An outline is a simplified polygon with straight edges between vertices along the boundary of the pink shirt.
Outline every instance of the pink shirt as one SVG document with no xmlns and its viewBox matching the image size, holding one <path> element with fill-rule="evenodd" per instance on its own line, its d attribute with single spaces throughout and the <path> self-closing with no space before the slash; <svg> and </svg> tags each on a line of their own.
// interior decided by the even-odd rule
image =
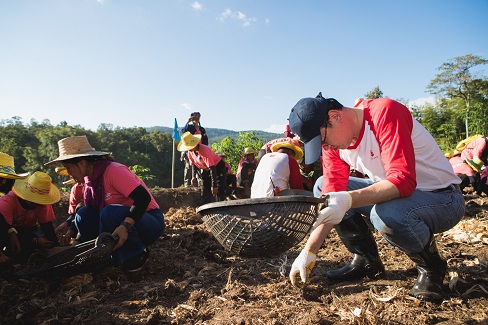
<svg viewBox="0 0 488 325">
<path fill-rule="evenodd" d="M 51 205 L 43 205 L 31 210 L 27 210 L 22 207 L 16 194 L 12 190 L 8 193 L 0 198 L 0 212 L 8 224 L 14 226 L 33 227 L 37 225 L 37 223 L 46 223 L 55 219 L 54 211 Z"/>
<path fill-rule="evenodd" d="M 461 157 L 464 161 L 466 159 L 470 160 L 473 160 L 474 156 L 480 158 L 483 152 L 486 147 L 486 137 L 482 137 L 475 140 L 470 143 L 463 149 L 461 153 Z"/>
<path fill-rule="evenodd" d="M 83 201 L 84 197 L 84 184 L 76 183 L 72 186 L 70 193 L 68 210 L 68 214 L 74 214 L 76 210 L 76 208 L 79 203 Z"/>
<path fill-rule="evenodd" d="M 220 162 L 221 158 L 209 147 L 200 143 L 197 151 L 188 151 L 188 157 L 191 165 L 195 165 L 198 169 L 208 170 L 212 166 L 216 166 Z"/>
<path fill-rule="evenodd" d="M 244 155 L 239 162 L 238 168 L 237 170 L 236 177 L 239 178 L 239 176 L 241 173 L 243 166 L 243 164 L 244 162 L 253 163 L 257 166 L 258 166 L 259 161 L 255 158 L 252 160 L 247 159 L 247 155 Z M 248 173 L 249 175 L 252 174 L 253 170 L 248 170 Z"/>
<path fill-rule="evenodd" d="M 355 145 L 343 150 L 322 150 L 323 158 L 322 163 L 324 178 L 322 193 L 346 190 L 351 167 L 369 178 L 375 182 L 386 179 L 398 188 L 401 197 L 406 197 L 411 195 L 415 189 L 430 191 L 447 187 L 451 184 L 458 184 L 462 181 L 454 173 L 451 165 L 439 148 L 435 140 L 423 126 L 413 118 L 407 107 L 389 98 L 382 98 L 373 100 L 362 100 L 358 106 L 363 108 L 364 116 L 362 129 Z"/>
<path fill-rule="evenodd" d="M 484 178 L 485 180 L 485 184 L 487 184 L 488 186 L 488 168 L 486 168 L 485 167 L 481 173 L 480 177 L 481 179 L 482 182 Z"/>
<path fill-rule="evenodd" d="M 475 174 L 471 167 L 467 164 L 464 161 L 460 156 L 457 156 L 450 158 L 449 161 L 453 168 L 455 174 L 457 175 L 464 174 L 468 176 L 475 176 Z"/>
<path fill-rule="evenodd" d="M 103 175 L 104 187 L 105 205 L 118 204 L 131 207 L 134 201 L 128 196 L 135 188 L 141 185 L 147 190 L 151 198 L 151 200 L 146 210 L 159 209 L 159 206 L 143 181 L 138 176 L 128 169 L 128 167 L 119 163 L 112 162 L 106 169 Z"/>
</svg>

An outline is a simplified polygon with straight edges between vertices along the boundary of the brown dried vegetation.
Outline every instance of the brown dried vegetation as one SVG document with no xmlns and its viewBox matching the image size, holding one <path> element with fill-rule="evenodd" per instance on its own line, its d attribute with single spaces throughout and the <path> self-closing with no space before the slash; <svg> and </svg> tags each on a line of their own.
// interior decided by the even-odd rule
<svg viewBox="0 0 488 325">
<path fill-rule="evenodd" d="M 448 275 L 445 280 L 445 288 L 448 298 L 441 304 L 419 301 L 409 296 L 410 287 L 414 284 L 417 274 L 413 263 L 403 253 L 387 244 L 378 235 L 377 242 L 388 273 L 382 279 L 334 283 L 326 278 L 325 271 L 349 261 L 350 255 L 334 231 L 321 250 L 309 285 L 300 289 L 291 286 L 288 279 L 290 266 L 301 247 L 296 247 L 275 258 L 242 258 L 226 252 L 207 230 L 195 210 L 198 192 L 186 189 L 156 190 L 154 194 L 165 213 L 167 229 L 165 235 L 152 246 L 149 262 L 137 276 L 129 277 L 116 267 L 107 267 L 98 273 L 82 274 L 56 281 L 50 281 L 34 278 L 8 281 L 1 278 L 0 301 L 1 324 L 8 324 L 414 324 L 488 324 L 488 277 L 487 273 L 488 247 L 488 198 L 475 198 L 473 193 L 466 193 L 468 213 L 464 220 L 453 230 L 437 236 L 438 247 L 448 262 Z M 62 216 L 66 210 L 65 202 L 61 202 L 57 209 L 57 215 Z"/>
</svg>

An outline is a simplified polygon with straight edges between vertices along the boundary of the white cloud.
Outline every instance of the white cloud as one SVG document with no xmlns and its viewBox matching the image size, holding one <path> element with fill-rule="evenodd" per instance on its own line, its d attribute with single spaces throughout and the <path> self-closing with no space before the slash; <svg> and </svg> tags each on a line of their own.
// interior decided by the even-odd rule
<svg viewBox="0 0 488 325">
<path fill-rule="evenodd" d="M 239 20 L 246 20 L 246 15 L 243 13 L 239 11 L 236 14 L 236 18 Z"/>
<path fill-rule="evenodd" d="M 283 133 L 285 129 L 286 124 L 279 125 L 281 124 L 273 124 L 267 128 L 263 129 L 263 131 L 273 133 Z"/>
<path fill-rule="evenodd" d="M 183 103 L 179 105 L 181 106 L 181 107 L 189 111 L 192 110 L 192 104 L 188 103 Z"/>
<path fill-rule="evenodd" d="M 196 1 L 191 4 L 193 5 L 191 5 L 194 10 L 199 11 L 203 9 L 203 5 L 200 3 Z"/>
<path fill-rule="evenodd" d="M 218 20 L 222 21 L 223 22 L 227 19 L 231 18 L 232 17 L 232 13 L 231 9 L 228 8 L 224 10 L 218 18 Z"/>
<path fill-rule="evenodd" d="M 409 101 L 408 105 L 411 106 L 422 106 L 426 104 L 435 104 L 435 97 L 424 97 Z"/>
<path fill-rule="evenodd" d="M 242 23 L 242 26 L 247 27 L 256 22 L 258 20 L 254 17 L 248 18 L 246 14 L 240 11 L 234 12 L 229 8 L 227 8 L 222 12 L 218 18 L 219 21 L 224 22 L 227 20 L 232 19 L 236 20 Z"/>
</svg>

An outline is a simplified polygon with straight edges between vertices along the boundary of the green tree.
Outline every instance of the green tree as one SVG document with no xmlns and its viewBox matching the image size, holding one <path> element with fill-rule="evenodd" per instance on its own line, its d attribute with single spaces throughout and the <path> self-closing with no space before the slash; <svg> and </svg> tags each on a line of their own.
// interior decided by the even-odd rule
<svg viewBox="0 0 488 325">
<path fill-rule="evenodd" d="M 436 95 L 445 96 L 451 99 L 458 98 L 463 100 L 466 108 L 465 111 L 465 137 L 469 137 L 469 120 L 471 100 L 473 96 L 477 95 L 478 88 L 475 87 L 477 79 L 483 80 L 483 78 L 478 78 L 475 73 L 471 71 L 472 68 L 477 66 L 486 64 L 488 60 L 476 55 L 466 54 L 468 55 L 456 57 L 442 64 L 442 65 L 436 69 L 441 72 L 432 80 L 431 80 L 427 88 L 429 92 Z"/>
<path fill-rule="evenodd" d="M 383 93 L 380 89 L 379 86 L 377 86 L 369 92 L 365 94 L 365 98 L 368 99 L 374 99 L 383 98 Z"/>
<path fill-rule="evenodd" d="M 252 131 L 250 132 L 239 132 L 236 140 L 235 141 L 229 137 L 224 138 L 220 143 L 216 143 L 212 144 L 212 149 L 213 151 L 222 153 L 226 155 L 226 160 L 231 166 L 234 172 L 236 172 L 243 152 L 246 147 L 250 147 L 257 151 L 263 146 L 263 142 L 257 136 L 256 132 Z"/>
</svg>

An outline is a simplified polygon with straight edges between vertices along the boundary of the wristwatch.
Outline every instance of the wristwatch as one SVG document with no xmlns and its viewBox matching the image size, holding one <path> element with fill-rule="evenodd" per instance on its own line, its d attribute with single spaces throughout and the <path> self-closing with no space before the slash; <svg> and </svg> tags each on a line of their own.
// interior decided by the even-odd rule
<svg viewBox="0 0 488 325">
<path fill-rule="evenodd" d="M 132 224 L 128 222 L 124 221 L 120 224 L 125 227 L 129 233 L 133 231 L 133 226 L 134 228 L 133 224 Z"/>
</svg>

